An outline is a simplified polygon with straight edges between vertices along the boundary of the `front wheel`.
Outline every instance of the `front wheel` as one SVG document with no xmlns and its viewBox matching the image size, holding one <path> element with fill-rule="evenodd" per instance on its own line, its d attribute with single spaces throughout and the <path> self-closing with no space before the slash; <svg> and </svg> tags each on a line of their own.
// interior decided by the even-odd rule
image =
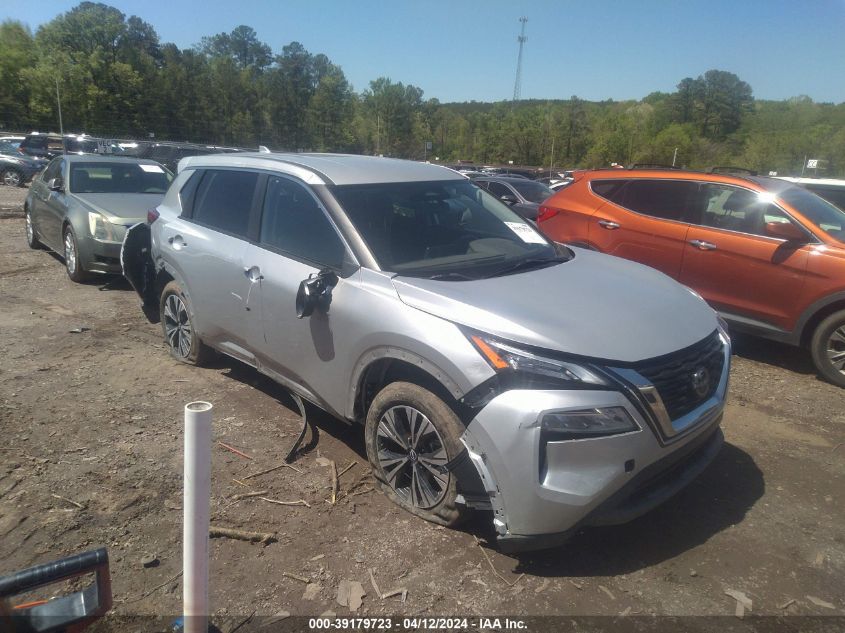
<svg viewBox="0 0 845 633">
<path fill-rule="evenodd" d="M 375 476 L 383 492 L 393 501 L 406 510 L 429 521 L 446 526 L 456 525 L 466 518 L 467 510 L 465 506 L 457 504 L 457 482 L 455 474 L 445 467 L 464 449 L 460 439 L 464 427 L 451 407 L 433 393 L 417 385 L 404 382 L 395 382 L 387 386 L 375 397 L 368 411 L 365 430 L 367 454 Z"/>
<path fill-rule="evenodd" d="M 41 244 L 36 235 L 29 206 L 25 206 L 25 222 L 26 238 L 28 246 L 33 249 L 37 249 L 41 248 Z"/>
<path fill-rule="evenodd" d="M 204 363 L 212 352 L 200 339 L 193 325 L 189 301 L 176 281 L 171 281 L 164 288 L 160 298 L 160 320 L 166 344 L 172 357 L 178 361 L 189 364 L 200 365 Z"/>
<path fill-rule="evenodd" d="M 72 228 L 68 225 L 64 231 L 64 253 L 65 265 L 68 276 L 71 280 L 77 283 L 83 282 L 89 278 L 88 274 L 81 263 L 79 254 L 78 243 Z"/>
<path fill-rule="evenodd" d="M 845 310 L 841 310 L 830 315 L 817 326 L 811 341 L 810 349 L 814 363 L 820 374 L 832 383 L 841 387 L 845 387 Z"/>
</svg>

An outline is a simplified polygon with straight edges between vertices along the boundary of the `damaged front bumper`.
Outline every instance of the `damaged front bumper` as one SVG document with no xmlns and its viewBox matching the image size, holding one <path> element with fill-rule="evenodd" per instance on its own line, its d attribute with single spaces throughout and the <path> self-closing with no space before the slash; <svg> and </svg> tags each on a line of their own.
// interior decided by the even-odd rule
<svg viewBox="0 0 845 633">
<path fill-rule="evenodd" d="M 649 423 L 621 392 L 580 390 L 564 391 L 513 390 L 502 393 L 487 404 L 470 423 L 462 438 L 492 507 L 494 524 L 500 548 L 510 552 L 545 548 L 561 544 L 582 526 L 625 523 L 649 511 L 676 493 L 702 472 L 718 453 L 723 440 L 720 428 L 727 378 L 718 393 L 718 406 L 703 407 L 699 418 L 681 437 L 669 444 L 661 442 Z M 554 441 L 542 432 L 540 421 L 547 411 L 573 411 L 613 407 L 624 408 L 639 427 L 637 431 L 594 438 Z"/>
</svg>

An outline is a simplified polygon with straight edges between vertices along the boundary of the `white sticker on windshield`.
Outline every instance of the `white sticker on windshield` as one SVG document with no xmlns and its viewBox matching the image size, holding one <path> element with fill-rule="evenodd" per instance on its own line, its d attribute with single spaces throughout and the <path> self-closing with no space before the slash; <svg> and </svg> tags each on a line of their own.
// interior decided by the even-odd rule
<svg viewBox="0 0 845 633">
<path fill-rule="evenodd" d="M 505 222 L 506 225 L 518 236 L 526 243 L 531 243 L 546 244 L 546 240 L 533 229 L 526 224 L 517 222 Z"/>
<path fill-rule="evenodd" d="M 143 171 L 151 173 L 164 173 L 163 168 L 158 165 L 144 164 L 138 164 Z"/>
</svg>

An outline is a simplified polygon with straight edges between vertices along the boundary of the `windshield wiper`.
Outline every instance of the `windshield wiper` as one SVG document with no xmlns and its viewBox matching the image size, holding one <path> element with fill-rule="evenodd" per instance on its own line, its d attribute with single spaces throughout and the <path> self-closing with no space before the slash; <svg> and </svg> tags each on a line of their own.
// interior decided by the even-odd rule
<svg viewBox="0 0 845 633">
<path fill-rule="evenodd" d="M 546 266 L 565 262 L 569 261 L 570 257 L 558 256 L 539 258 L 532 257 L 526 258 L 500 268 L 485 276 L 485 278 L 490 278 L 543 267 Z"/>
<path fill-rule="evenodd" d="M 474 280 L 475 278 L 466 275 L 458 272 L 445 272 L 441 273 L 437 273 L 426 277 L 427 279 L 436 280 L 445 280 L 449 281 L 462 280 Z"/>
</svg>

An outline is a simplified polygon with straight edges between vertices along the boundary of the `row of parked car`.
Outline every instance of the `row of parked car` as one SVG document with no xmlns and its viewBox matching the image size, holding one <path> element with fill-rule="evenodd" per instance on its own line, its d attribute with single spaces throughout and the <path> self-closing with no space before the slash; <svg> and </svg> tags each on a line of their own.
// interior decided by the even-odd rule
<svg viewBox="0 0 845 633">
<path fill-rule="evenodd" d="M 215 351 L 244 362 L 342 420 L 363 426 L 369 461 L 384 493 L 407 511 L 440 524 L 456 525 L 473 510 L 489 511 L 502 549 L 514 551 L 556 545 L 584 525 L 623 523 L 651 509 L 690 482 L 718 453 L 730 365 L 728 323 L 812 346 L 822 375 L 844 385 L 845 301 L 842 270 L 844 213 L 801 187 L 779 180 L 682 171 L 606 170 L 578 173 L 569 185 L 540 204 L 535 224 L 495 197 L 491 185 L 439 166 L 377 157 L 307 154 L 241 153 L 192 156 L 181 160 L 176 176 L 151 160 L 82 156 L 57 156 L 33 185 L 25 206 L 29 246 L 44 244 L 64 255 L 70 278 L 122 270 L 140 296 L 145 315 L 160 325 L 172 358 L 200 365 Z M 778 296 L 806 304 L 790 330 L 787 306 L 776 307 Z M 785 276 L 767 287 L 780 266 Z"/>
</svg>

